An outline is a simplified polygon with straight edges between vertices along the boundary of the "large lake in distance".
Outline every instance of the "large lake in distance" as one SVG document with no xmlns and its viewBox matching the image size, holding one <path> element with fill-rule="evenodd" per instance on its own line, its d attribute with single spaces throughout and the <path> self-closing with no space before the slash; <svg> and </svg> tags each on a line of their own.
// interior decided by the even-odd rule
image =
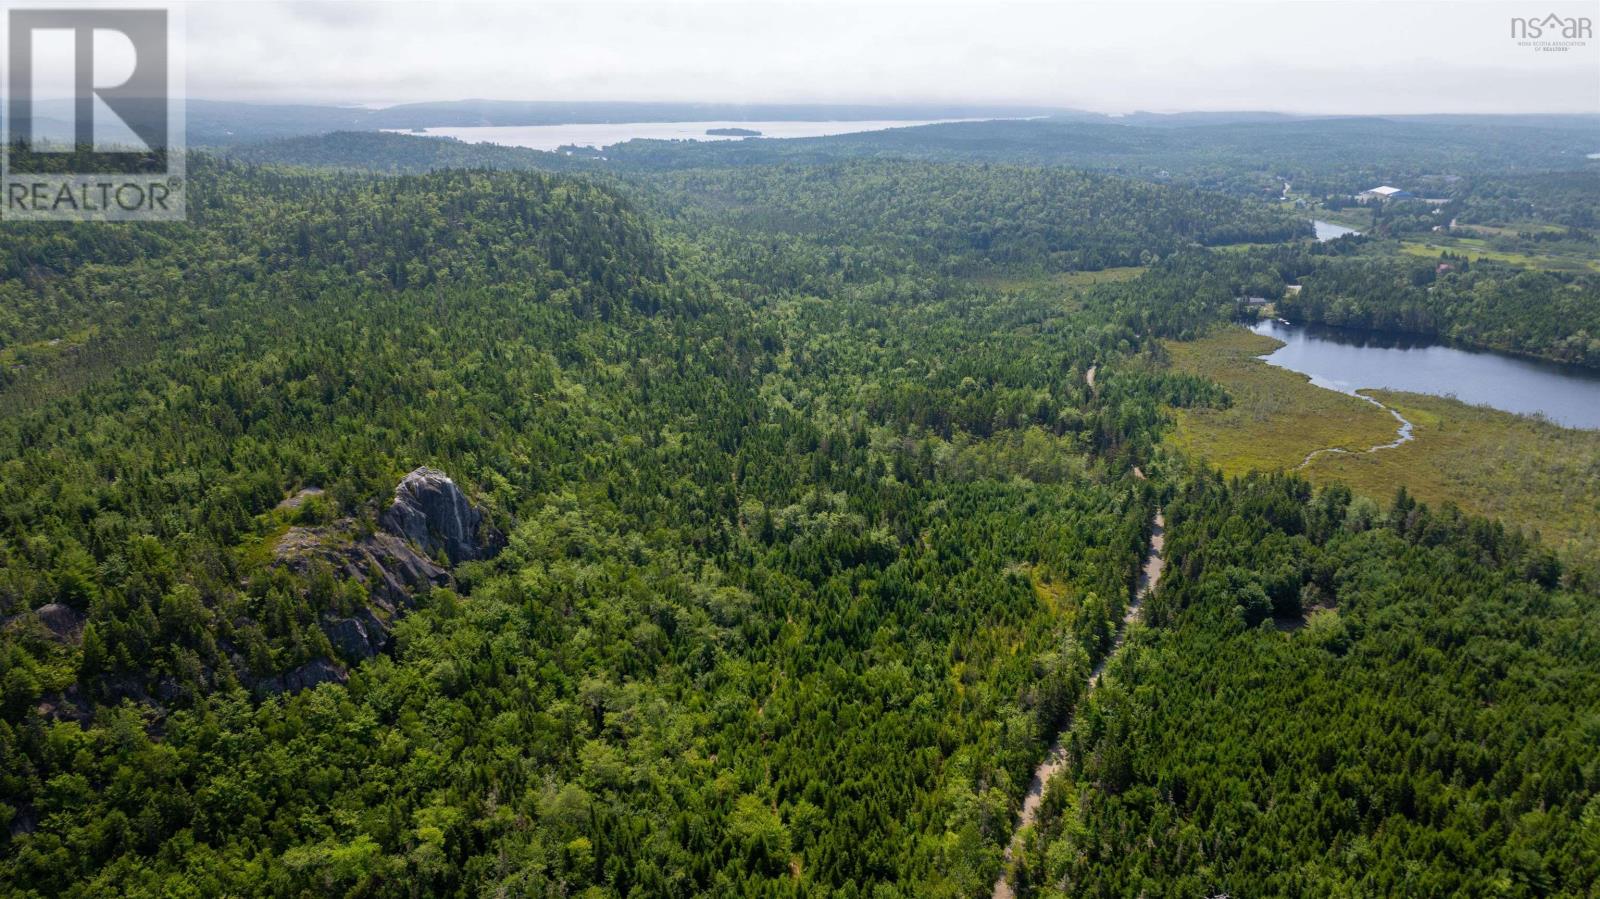
<svg viewBox="0 0 1600 899">
<path fill-rule="evenodd" d="M 1252 331 L 1283 341 L 1286 345 L 1262 358 L 1270 364 L 1309 375 L 1315 385 L 1347 393 L 1366 388 L 1380 388 L 1454 397 L 1464 402 L 1521 414 L 1541 413 L 1554 422 L 1573 428 L 1600 429 L 1600 372 L 1484 351 L 1466 350 L 1403 336 L 1314 325 L 1294 325 L 1267 319 L 1254 326 Z"/>
<path fill-rule="evenodd" d="M 788 138 L 815 137 L 964 121 L 978 121 L 971 119 L 932 120 L 804 121 L 722 121 L 568 124 L 526 126 L 435 127 L 416 132 L 395 131 L 453 138 L 472 143 L 490 143 L 549 151 L 565 146 L 601 148 L 636 139 L 712 141 L 747 139 L 739 136 L 706 135 L 707 129 L 738 128 L 759 131 L 764 138 Z"/>
</svg>

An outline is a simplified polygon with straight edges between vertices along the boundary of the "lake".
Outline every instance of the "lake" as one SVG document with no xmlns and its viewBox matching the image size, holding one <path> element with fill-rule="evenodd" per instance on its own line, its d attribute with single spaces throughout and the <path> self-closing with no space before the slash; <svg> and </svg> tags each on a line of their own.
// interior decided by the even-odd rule
<svg viewBox="0 0 1600 899">
<path fill-rule="evenodd" d="M 1283 341 L 1286 345 L 1262 358 L 1270 364 L 1309 375 L 1315 385 L 1351 394 L 1363 388 L 1380 388 L 1454 397 L 1464 402 L 1521 414 L 1540 413 L 1565 427 L 1600 429 L 1600 372 L 1484 351 L 1465 350 L 1404 336 L 1315 325 L 1303 326 L 1268 320 L 1257 324 L 1252 331 Z"/>
<path fill-rule="evenodd" d="M 1359 231 L 1332 223 L 1313 219 L 1316 239 L 1320 241 L 1327 241 L 1346 235 L 1359 234 Z"/>
<path fill-rule="evenodd" d="M 706 134 L 707 129 L 740 128 L 759 131 L 764 138 L 816 137 L 965 121 L 980 121 L 972 119 L 944 119 L 936 120 L 804 121 L 716 121 L 570 124 L 525 126 L 432 127 L 419 132 L 427 136 L 449 137 L 472 143 L 491 143 L 553 152 L 562 146 L 605 147 L 636 139 L 711 141 L 749 139 L 744 137 Z M 420 133 L 390 129 L 402 133 Z"/>
</svg>

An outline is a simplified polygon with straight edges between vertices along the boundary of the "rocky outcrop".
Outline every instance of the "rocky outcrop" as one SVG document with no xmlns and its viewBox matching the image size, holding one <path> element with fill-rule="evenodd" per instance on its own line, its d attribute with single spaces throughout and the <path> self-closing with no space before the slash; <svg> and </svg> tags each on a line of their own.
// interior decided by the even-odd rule
<svg viewBox="0 0 1600 899">
<path fill-rule="evenodd" d="M 414 595 L 427 588 L 448 586 L 453 582 L 450 574 L 396 535 L 381 532 L 362 535 L 356 521 L 345 517 L 323 527 L 291 527 L 277 543 L 274 553 L 278 562 L 301 574 L 308 574 L 319 561 L 329 565 L 337 577 L 366 583 L 373 601 L 389 612 L 409 605 Z"/>
<path fill-rule="evenodd" d="M 388 627 L 367 608 L 351 617 L 340 619 L 325 619 L 321 627 L 332 645 L 344 659 L 359 661 L 375 656 L 386 648 L 389 641 Z"/>
<path fill-rule="evenodd" d="M 82 618 L 76 610 L 64 604 L 52 602 L 35 610 L 34 614 L 49 633 L 62 642 L 77 642 L 81 636 L 83 623 Z"/>
<path fill-rule="evenodd" d="M 346 668 L 333 660 L 320 656 L 280 676 L 260 680 L 254 686 L 258 696 L 270 696 L 286 692 L 296 693 L 313 688 L 323 683 L 346 683 L 349 675 Z"/>
<path fill-rule="evenodd" d="M 471 505 L 463 493 L 444 472 L 421 466 L 406 476 L 396 488 L 394 500 L 381 516 L 380 523 L 385 531 L 410 541 L 426 555 L 436 556 L 442 551 L 452 564 L 491 557 L 500 548 L 501 537 L 487 526 L 482 512 Z"/>
<path fill-rule="evenodd" d="M 298 509 L 307 502 L 315 499 L 324 495 L 326 491 L 317 487 L 306 487 L 281 501 L 276 507 L 277 511 L 286 511 Z"/>
<path fill-rule="evenodd" d="M 325 617 L 320 626 L 341 659 L 354 665 L 385 650 L 390 642 L 389 622 L 409 608 L 417 594 L 431 588 L 454 586 L 450 572 L 434 560 L 440 557 L 454 563 L 490 558 L 505 542 L 448 476 L 434 469 L 418 468 L 399 482 L 393 501 L 379 516 L 380 530 L 368 533 L 355 518 L 343 518 L 326 525 L 290 527 L 274 547 L 275 562 L 305 576 L 319 564 L 326 564 L 340 580 L 354 580 L 366 584 L 372 605 L 346 618 Z M 295 691 L 329 680 L 344 680 L 346 671 L 332 660 L 318 660 L 260 685 L 264 692 Z"/>
<path fill-rule="evenodd" d="M 52 602 L 31 611 L 26 611 L 0 619 L 0 629 L 26 631 L 53 642 L 75 644 L 81 640 L 84 619 L 75 609 L 64 604 Z"/>
<path fill-rule="evenodd" d="M 278 563 L 306 576 L 319 564 L 327 564 L 338 579 L 353 580 L 367 585 L 370 605 L 347 618 L 325 617 L 320 626 L 341 659 L 354 665 L 385 650 L 390 642 L 389 622 L 409 608 L 417 594 L 429 588 L 452 586 L 452 575 L 397 536 L 383 532 L 363 534 L 356 521 L 347 518 L 319 527 L 291 527 L 274 547 Z M 258 692 L 294 691 L 324 681 L 326 672 L 301 669 L 257 684 Z"/>
</svg>

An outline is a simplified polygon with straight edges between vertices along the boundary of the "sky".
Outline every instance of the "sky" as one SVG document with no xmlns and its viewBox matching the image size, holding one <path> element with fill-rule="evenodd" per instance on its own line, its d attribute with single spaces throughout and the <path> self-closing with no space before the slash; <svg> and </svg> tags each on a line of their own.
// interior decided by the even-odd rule
<svg viewBox="0 0 1600 899">
<path fill-rule="evenodd" d="M 1600 0 L 1418 0 L 1251 0 L 1247 2 L 1157 2 L 917 3 L 908 2 L 714 3 L 673 0 L 631 5 L 600 1 L 478 4 L 198 2 L 187 5 L 187 95 L 205 99 L 371 105 L 455 99 L 841 103 L 969 103 L 1038 105 L 1106 112 L 1216 110 L 1270 110 L 1312 114 L 1483 113 L 1600 113 L 1600 39 L 1556 51 L 1518 44 L 1511 31 L 1512 17 L 1585 17 L 1600 26 Z"/>
</svg>

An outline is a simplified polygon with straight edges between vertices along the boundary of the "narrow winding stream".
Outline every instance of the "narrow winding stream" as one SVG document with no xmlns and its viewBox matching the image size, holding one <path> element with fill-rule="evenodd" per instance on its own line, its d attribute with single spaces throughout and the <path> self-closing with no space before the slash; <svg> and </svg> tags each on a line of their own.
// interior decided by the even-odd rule
<svg viewBox="0 0 1600 899">
<path fill-rule="evenodd" d="M 1303 469 L 1310 465 L 1318 456 L 1326 454 L 1344 454 L 1355 455 L 1372 453 L 1382 450 L 1396 448 L 1413 439 L 1413 424 L 1394 409 L 1367 395 L 1357 392 L 1353 392 L 1349 394 L 1367 402 L 1389 413 L 1399 424 L 1395 441 L 1373 446 L 1363 450 L 1352 450 L 1341 447 L 1327 447 L 1315 450 L 1308 454 L 1295 470 Z"/>
</svg>

